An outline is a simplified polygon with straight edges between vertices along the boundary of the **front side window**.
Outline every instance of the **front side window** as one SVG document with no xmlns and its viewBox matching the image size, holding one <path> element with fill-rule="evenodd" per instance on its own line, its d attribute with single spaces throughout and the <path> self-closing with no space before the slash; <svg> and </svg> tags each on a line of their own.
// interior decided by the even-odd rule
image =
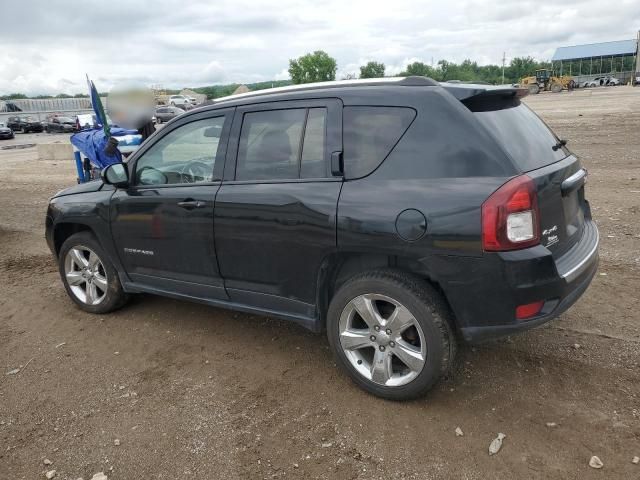
<svg viewBox="0 0 640 480">
<path fill-rule="evenodd" d="M 245 113 L 239 141 L 236 171 L 236 180 L 263 180 L 309 178 L 318 178 L 326 176 L 325 139 L 327 108 L 299 108 L 295 109 L 277 110 Z"/>
<path fill-rule="evenodd" d="M 220 117 L 203 119 L 186 124 L 174 129 L 149 148 L 137 161 L 135 178 L 138 185 L 186 184 L 212 181 L 218 146 L 225 117 Z"/>
</svg>

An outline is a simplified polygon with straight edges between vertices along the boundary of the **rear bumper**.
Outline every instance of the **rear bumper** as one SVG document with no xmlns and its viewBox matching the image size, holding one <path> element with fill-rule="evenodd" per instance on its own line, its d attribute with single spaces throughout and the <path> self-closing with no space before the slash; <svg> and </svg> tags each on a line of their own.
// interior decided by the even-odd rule
<svg viewBox="0 0 640 480">
<path fill-rule="evenodd" d="M 585 224 L 582 239 L 560 258 L 554 259 L 546 248 L 539 245 L 525 250 L 484 255 L 481 259 L 468 260 L 465 280 L 445 282 L 442 286 L 456 315 L 459 330 L 467 343 L 478 343 L 530 329 L 556 318 L 574 304 L 587 289 L 596 273 L 599 261 L 598 252 L 599 237 L 595 223 L 589 220 Z M 543 300 L 545 304 L 539 314 L 526 320 L 516 320 L 515 307 Z"/>
</svg>

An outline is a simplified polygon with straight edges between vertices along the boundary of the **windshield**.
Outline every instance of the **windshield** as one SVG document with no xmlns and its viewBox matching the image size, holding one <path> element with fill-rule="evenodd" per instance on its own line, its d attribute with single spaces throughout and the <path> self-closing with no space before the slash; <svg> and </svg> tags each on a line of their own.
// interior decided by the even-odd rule
<svg viewBox="0 0 640 480">
<path fill-rule="evenodd" d="M 518 99 L 501 97 L 497 98 L 483 97 L 470 99 L 464 103 L 497 140 L 519 168 L 524 172 L 540 168 L 556 162 L 566 157 L 569 153 L 567 149 L 558 144 L 558 139 L 542 120 L 527 106 Z"/>
</svg>

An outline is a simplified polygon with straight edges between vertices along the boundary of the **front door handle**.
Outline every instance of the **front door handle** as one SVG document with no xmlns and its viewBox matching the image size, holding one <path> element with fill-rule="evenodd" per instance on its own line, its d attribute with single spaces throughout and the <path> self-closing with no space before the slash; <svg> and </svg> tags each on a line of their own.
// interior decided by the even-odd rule
<svg viewBox="0 0 640 480">
<path fill-rule="evenodd" d="M 178 206 L 184 208 L 188 210 L 198 208 L 203 208 L 206 206 L 206 202 L 202 201 L 190 200 L 186 200 L 177 203 Z"/>
</svg>

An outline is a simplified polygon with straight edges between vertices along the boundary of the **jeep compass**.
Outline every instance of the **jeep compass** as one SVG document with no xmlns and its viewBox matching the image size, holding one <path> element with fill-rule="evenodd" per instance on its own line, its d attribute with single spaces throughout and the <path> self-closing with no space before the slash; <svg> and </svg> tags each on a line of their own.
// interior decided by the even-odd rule
<svg viewBox="0 0 640 480">
<path fill-rule="evenodd" d="M 359 386 L 378 396 L 400 400 L 423 395 L 451 368 L 458 339 L 472 343 L 524 331 L 557 317 L 574 303 L 589 286 L 598 264 L 598 233 L 585 198 L 586 171 L 560 138 L 521 100 L 527 92 L 513 87 L 437 83 L 423 76 L 299 85 L 225 97 L 174 118 L 148 139 L 126 163 L 112 164 L 102 172 L 102 179 L 63 190 L 50 199 L 46 221 L 46 237 L 69 297 L 85 312 L 106 313 L 123 306 L 130 294 L 146 292 L 290 320 L 316 332 L 325 331 L 337 361 Z"/>
</svg>

